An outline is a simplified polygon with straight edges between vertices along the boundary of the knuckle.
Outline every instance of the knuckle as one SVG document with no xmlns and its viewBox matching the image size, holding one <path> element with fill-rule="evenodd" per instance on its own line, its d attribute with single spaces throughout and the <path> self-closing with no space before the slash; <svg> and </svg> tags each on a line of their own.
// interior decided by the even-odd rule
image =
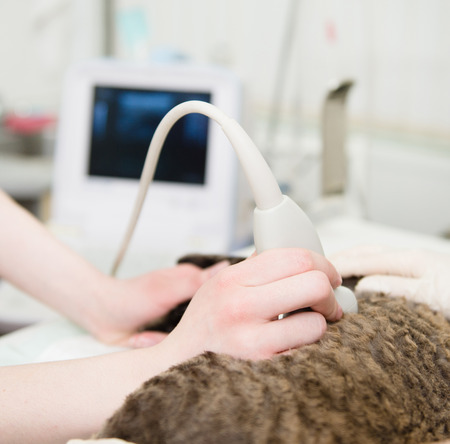
<svg viewBox="0 0 450 444">
<path fill-rule="evenodd" d="M 245 307 L 242 301 L 238 301 L 235 299 L 231 299 L 225 303 L 223 308 L 225 316 L 227 323 L 234 324 L 240 324 L 246 316 L 246 312 Z"/>
<path fill-rule="evenodd" d="M 244 292 L 237 292 L 235 297 L 230 299 L 229 310 L 231 321 L 239 323 L 245 322 L 251 317 L 254 310 L 254 306 L 252 298 L 247 297 L 250 296 Z"/>
<path fill-rule="evenodd" d="M 309 332 L 313 341 L 320 339 L 324 335 L 327 330 L 327 322 L 324 316 L 317 312 L 308 313 L 308 323 L 310 331 Z"/>
<path fill-rule="evenodd" d="M 229 290 L 234 286 L 235 282 L 234 278 L 231 274 L 227 272 L 222 272 L 224 273 L 219 273 L 213 278 L 218 291 L 223 292 L 231 291 Z"/>
<path fill-rule="evenodd" d="M 304 249 L 300 248 L 294 250 L 294 258 L 292 258 L 296 261 L 298 268 L 301 272 L 312 271 L 315 267 L 315 263 L 313 254 L 311 251 Z"/>
<path fill-rule="evenodd" d="M 331 289 L 331 285 L 326 274 L 318 270 L 314 270 L 309 273 L 309 275 L 311 282 L 311 287 L 313 288 L 317 298 L 321 300 L 325 299 L 329 296 Z"/>
<path fill-rule="evenodd" d="M 324 335 L 327 330 L 327 323 L 325 317 L 321 315 L 319 315 L 315 317 L 316 326 L 318 335 L 321 337 Z"/>
<path fill-rule="evenodd" d="M 229 279 L 225 277 L 221 277 L 217 279 L 216 286 L 216 292 L 215 296 L 220 300 L 218 308 L 219 308 L 222 320 L 226 324 L 237 324 L 242 322 L 248 317 L 248 313 L 251 311 L 252 305 L 247 293 L 241 287 L 234 285 L 230 285 Z"/>
</svg>

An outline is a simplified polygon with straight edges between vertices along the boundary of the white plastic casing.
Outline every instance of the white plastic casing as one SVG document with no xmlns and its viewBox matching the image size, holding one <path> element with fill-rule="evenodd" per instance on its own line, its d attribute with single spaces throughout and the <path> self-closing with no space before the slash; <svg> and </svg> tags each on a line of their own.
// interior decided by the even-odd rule
<svg viewBox="0 0 450 444">
<path fill-rule="evenodd" d="M 264 210 L 257 208 L 254 211 L 254 240 L 257 253 L 273 248 L 294 247 L 299 247 L 311 250 L 323 255 L 324 253 L 320 240 L 311 222 L 307 216 L 295 202 L 284 194 L 280 203 L 276 206 L 272 208 Z"/>
<path fill-rule="evenodd" d="M 316 231 L 310 220 L 300 207 L 287 196 L 283 195 L 280 203 L 274 207 L 263 210 L 255 207 L 254 216 L 254 240 L 257 253 L 273 248 L 294 247 L 305 248 L 316 252 L 323 255 L 324 251 Z M 334 290 L 335 296 L 345 313 L 358 313 L 358 306 L 356 298 L 353 292 L 346 287 L 340 286 Z"/>
<path fill-rule="evenodd" d="M 162 64 L 131 62 L 111 60 L 83 61 L 70 69 L 66 81 L 56 149 L 52 201 L 52 222 L 58 226 L 68 227 L 80 234 L 87 244 L 115 250 L 125 227 L 139 188 L 139 181 L 135 179 L 93 176 L 89 174 L 90 139 L 95 90 L 96 86 L 150 91 L 211 93 L 211 103 L 239 121 L 241 108 L 241 85 L 236 76 L 226 70 L 219 68 L 187 64 Z M 239 163 L 228 141 L 218 126 L 211 122 L 208 131 L 208 149 L 206 161 L 205 181 L 203 185 L 156 181 L 152 184 L 151 193 L 142 211 L 130 248 L 133 254 L 143 257 L 148 254 L 173 258 L 191 251 L 210 253 L 219 251 L 228 252 L 247 244 L 251 237 L 251 209 L 248 203 L 251 194 L 244 180 L 241 188 Z"/>
<path fill-rule="evenodd" d="M 300 207 L 288 197 L 282 194 L 274 176 L 260 152 L 239 124 L 216 107 L 208 103 L 197 101 L 187 101 L 176 106 L 166 114 L 156 129 L 150 145 L 141 178 L 140 187 L 131 219 L 120 251 L 113 266 L 113 273 L 115 273 L 128 246 L 145 199 L 148 187 L 152 181 L 158 158 L 166 137 L 175 122 L 184 115 L 194 112 L 203 114 L 219 123 L 232 145 L 237 155 L 253 193 L 256 204 L 254 212 L 254 241 L 257 253 L 273 248 L 283 248 L 296 247 L 311 250 L 319 254 L 324 255 L 323 249 L 316 231 L 310 220 Z M 336 298 L 345 312 L 357 312 L 357 302 L 352 290 L 340 287 L 335 290 Z"/>
</svg>

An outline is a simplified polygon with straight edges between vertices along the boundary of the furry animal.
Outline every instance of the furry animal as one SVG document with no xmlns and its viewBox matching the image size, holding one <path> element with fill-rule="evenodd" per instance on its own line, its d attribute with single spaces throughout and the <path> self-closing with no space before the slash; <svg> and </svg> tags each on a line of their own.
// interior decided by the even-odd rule
<svg viewBox="0 0 450 444">
<path fill-rule="evenodd" d="M 315 443 L 416 443 L 431 442 L 450 438 L 450 323 L 443 316 L 424 305 L 412 303 L 402 298 L 391 299 L 383 295 L 371 294 L 359 299 L 359 314 L 346 314 L 343 319 L 330 325 L 325 335 L 319 342 L 271 359 L 255 362 L 207 352 L 152 378 L 128 397 L 125 404 L 107 421 L 97 438 L 116 437 L 138 444 L 159 443 Z M 210 263 L 208 259 L 193 256 L 188 261 Z"/>
</svg>

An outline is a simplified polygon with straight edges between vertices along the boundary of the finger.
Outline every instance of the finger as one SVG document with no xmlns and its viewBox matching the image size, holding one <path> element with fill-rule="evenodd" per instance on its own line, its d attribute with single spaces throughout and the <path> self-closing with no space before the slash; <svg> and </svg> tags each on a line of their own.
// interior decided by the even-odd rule
<svg viewBox="0 0 450 444">
<path fill-rule="evenodd" d="M 408 277 L 419 277 L 423 272 L 423 267 L 422 262 L 415 253 L 407 253 L 403 251 L 391 250 L 393 251 L 382 252 L 364 255 L 354 255 L 336 257 L 333 261 L 336 268 L 343 277 L 355 276 L 378 275 L 398 275 Z"/>
<path fill-rule="evenodd" d="M 202 275 L 204 282 L 212 277 L 222 270 L 230 266 L 230 262 L 227 260 L 223 260 L 211 266 L 206 268 L 202 271 Z"/>
<path fill-rule="evenodd" d="M 298 348 L 305 345 L 311 344 L 318 341 L 324 334 L 327 328 L 326 322 L 323 316 L 315 312 L 303 312 L 294 314 L 282 319 L 271 322 L 263 326 L 264 332 L 263 338 L 268 338 L 267 345 L 271 353 L 280 353 L 290 349 Z"/>
<path fill-rule="evenodd" d="M 219 272 L 230 265 L 229 261 L 225 260 L 204 269 L 201 269 L 195 265 L 186 263 L 178 265 L 171 270 L 170 281 L 170 297 L 166 298 L 166 302 L 170 301 L 171 307 L 192 297 L 195 293 L 206 281 Z"/>
<path fill-rule="evenodd" d="M 322 272 L 315 270 L 277 281 L 255 288 L 255 300 L 251 302 L 257 315 L 265 319 L 272 319 L 283 313 L 290 313 L 297 310 L 305 308 L 309 308 L 320 313 L 329 321 L 337 321 L 342 315 L 342 310 L 336 300 L 334 293 L 327 276 Z"/>
<path fill-rule="evenodd" d="M 355 288 L 355 292 L 360 294 L 365 293 L 381 293 L 393 297 L 405 297 L 410 299 L 414 298 L 418 292 L 420 284 L 420 280 L 412 278 L 399 277 L 399 276 L 374 275 L 372 276 L 367 276 L 359 281 Z"/>
<path fill-rule="evenodd" d="M 166 333 L 155 331 L 145 331 L 143 332 L 139 332 L 132 335 L 127 339 L 123 341 L 122 345 L 133 348 L 144 348 L 153 346 L 159 343 L 168 336 Z"/>
<path fill-rule="evenodd" d="M 294 248 L 284 248 L 282 249 L 273 249 L 263 252 L 240 263 L 233 266 L 234 272 L 234 277 L 240 281 L 241 285 L 248 286 L 258 286 L 310 271 L 315 270 L 320 270 L 327 276 L 333 288 L 338 286 L 342 283 L 342 279 L 334 267 L 324 256 L 306 249 Z"/>
</svg>

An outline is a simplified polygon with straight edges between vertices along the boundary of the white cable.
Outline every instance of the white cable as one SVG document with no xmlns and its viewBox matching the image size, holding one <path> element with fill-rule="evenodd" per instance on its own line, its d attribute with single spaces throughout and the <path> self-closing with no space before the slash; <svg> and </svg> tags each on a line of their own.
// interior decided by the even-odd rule
<svg viewBox="0 0 450 444">
<path fill-rule="evenodd" d="M 191 113 L 199 113 L 205 115 L 219 123 L 237 154 L 253 193 L 254 199 L 257 207 L 262 210 L 273 208 L 279 204 L 283 198 L 279 186 L 265 160 L 250 138 L 238 123 L 213 105 L 203 101 L 187 101 L 176 106 L 167 113 L 161 121 L 154 134 L 149 147 L 141 176 L 138 194 L 127 229 L 118 254 L 114 262 L 111 274 L 115 275 L 128 247 L 134 231 L 150 184 L 153 179 L 160 153 L 166 138 L 171 128 L 181 117 Z"/>
<path fill-rule="evenodd" d="M 239 124 L 214 106 L 206 102 L 196 101 L 188 101 L 176 106 L 165 115 L 158 126 L 150 143 L 141 177 L 138 194 L 128 227 L 120 249 L 113 266 L 111 274 L 115 275 L 128 247 L 141 211 L 149 185 L 153 178 L 161 150 L 168 133 L 174 124 L 183 116 L 190 113 L 201 113 L 218 122 L 234 148 L 238 156 L 253 193 L 256 206 L 254 217 L 254 238 L 256 249 L 258 253 L 271 248 L 298 247 L 309 249 L 323 255 L 323 249 L 319 238 L 310 220 L 300 207 L 287 196 L 282 194 L 275 178 L 263 157 L 252 141 Z M 352 291 L 342 286 L 335 289 L 335 296 L 345 312 L 357 312 L 358 308 L 357 301 Z"/>
</svg>

